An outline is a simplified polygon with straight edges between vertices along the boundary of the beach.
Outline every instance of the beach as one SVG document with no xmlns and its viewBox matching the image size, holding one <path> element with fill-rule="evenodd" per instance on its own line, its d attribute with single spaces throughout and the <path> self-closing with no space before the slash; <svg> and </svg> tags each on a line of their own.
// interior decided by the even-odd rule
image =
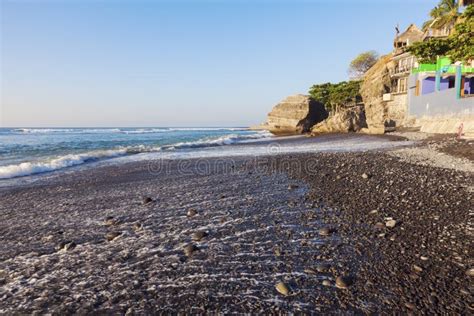
<svg viewBox="0 0 474 316">
<path fill-rule="evenodd" d="M 468 314 L 474 311 L 472 296 L 473 252 L 472 202 L 473 182 L 472 142 L 454 140 L 454 135 L 406 140 L 402 136 L 366 136 L 354 134 L 277 139 L 265 144 L 266 154 L 245 156 L 246 145 L 242 145 L 241 154 L 232 156 L 170 157 L 101 165 L 53 175 L 20 184 L 0 187 L 0 226 L 0 314 L 23 313 L 118 313 L 131 315 L 156 312 L 215 313 L 374 313 L 378 314 L 409 313 Z M 348 145 L 359 140 L 384 144 L 368 148 L 353 146 L 348 150 L 292 151 L 284 149 L 309 146 L 313 143 Z"/>
</svg>

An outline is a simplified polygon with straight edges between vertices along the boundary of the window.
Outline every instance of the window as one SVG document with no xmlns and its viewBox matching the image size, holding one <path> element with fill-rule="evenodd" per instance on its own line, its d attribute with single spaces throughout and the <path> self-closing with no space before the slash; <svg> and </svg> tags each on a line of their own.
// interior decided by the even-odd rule
<svg viewBox="0 0 474 316">
<path fill-rule="evenodd" d="M 407 82 L 407 78 L 401 78 L 400 80 L 399 78 L 398 87 L 398 91 L 399 93 L 403 93 L 406 92 L 407 88 L 406 84 Z"/>
<path fill-rule="evenodd" d="M 393 79 L 391 82 L 391 92 L 393 93 L 397 93 L 398 91 L 398 80 Z"/>
<path fill-rule="evenodd" d="M 455 77 L 449 77 L 448 80 L 449 80 L 448 83 L 448 89 L 454 88 L 455 86 Z"/>
</svg>

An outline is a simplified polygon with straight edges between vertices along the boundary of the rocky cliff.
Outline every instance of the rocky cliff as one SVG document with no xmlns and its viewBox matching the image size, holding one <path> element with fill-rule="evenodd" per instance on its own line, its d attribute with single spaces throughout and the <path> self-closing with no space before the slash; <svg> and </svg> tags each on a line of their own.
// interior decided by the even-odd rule
<svg viewBox="0 0 474 316">
<path fill-rule="evenodd" d="M 264 125 L 266 129 L 275 134 L 299 134 L 309 132 L 311 127 L 316 124 L 327 118 L 327 113 L 323 105 L 310 99 L 309 96 L 300 94 L 296 95 L 290 96 L 276 105 L 268 115 L 267 123 Z"/>
<path fill-rule="evenodd" d="M 392 121 L 390 118 L 387 102 L 383 101 L 383 94 L 388 93 L 391 85 L 389 73 L 389 68 L 391 65 L 391 53 L 389 55 L 382 57 L 373 67 L 369 69 L 365 75 L 364 80 L 361 86 L 361 93 L 365 107 L 365 112 L 368 128 L 362 131 L 365 132 L 378 134 L 385 133 L 386 127 L 390 127 Z"/>
<path fill-rule="evenodd" d="M 325 120 L 317 124 L 311 128 L 312 134 L 324 133 L 337 132 L 355 132 L 359 131 L 363 128 L 367 128 L 364 106 L 360 105 L 349 108 L 343 109 L 339 111 Z"/>
</svg>

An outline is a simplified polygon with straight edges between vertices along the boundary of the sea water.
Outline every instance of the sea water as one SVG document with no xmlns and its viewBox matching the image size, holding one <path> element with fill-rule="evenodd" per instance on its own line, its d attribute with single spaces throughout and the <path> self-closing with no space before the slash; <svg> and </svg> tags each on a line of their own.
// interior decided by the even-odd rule
<svg viewBox="0 0 474 316">
<path fill-rule="evenodd" d="M 260 131 L 251 131 L 245 128 L 47 128 L 0 128 L 0 179 L 6 179 L 53 171 L 89 163 L 121 157 L 129 157 L 144 153 L 169 152 L 227 145 L 246 141 L 271 137 L 268 132 Z"/>
<path fill-rule="evenodd" d="M 302 136 L 290 137 L 275 137 L 266 131 L 254 131 L 238 128 L 52 128 L 48 129 L 34 128 L 0 128 L 0 186 L 10 185 L 8 180 L 23 179 L 27 176 L 37 175 L 54 172 L 73 171 L 83 168 L 93 168 L 99 165 L 118 164 L 126 162 L 161 159 L 185 159 L 248 156 L 257 157 L 278 154 L 353 151 L 361 151 L 396 147 L 412 144 L 406 141 L 389 141 L 383 138 L 365 136 L 360 134 L 332 135 L 311 138 Z"/>
</svg>

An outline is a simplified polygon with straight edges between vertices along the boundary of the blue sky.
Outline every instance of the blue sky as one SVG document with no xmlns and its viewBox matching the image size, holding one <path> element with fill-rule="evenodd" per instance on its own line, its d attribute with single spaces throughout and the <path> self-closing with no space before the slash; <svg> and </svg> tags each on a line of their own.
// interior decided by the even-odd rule
<svg viewBox="0 0 474 316">
<path fill-rule="evenodd" d="M 1 89 L 0 126 L 246 126 L 262 122 L 273 105 L 290 94 L 306 93 L 313 83 L 347 80 L 347 67 L 353 57 L 367 49 L 387 54 L 391 49 L 397 22 L 403 30 L 411 23 L 421 25 L 437 1 L 425 0 L 344 1 L 340 0 L 300 1 L 296 0 L 280 1 L 189 1 L 97 0 L 11 1 L 1 0 Z"/>
</svg>

